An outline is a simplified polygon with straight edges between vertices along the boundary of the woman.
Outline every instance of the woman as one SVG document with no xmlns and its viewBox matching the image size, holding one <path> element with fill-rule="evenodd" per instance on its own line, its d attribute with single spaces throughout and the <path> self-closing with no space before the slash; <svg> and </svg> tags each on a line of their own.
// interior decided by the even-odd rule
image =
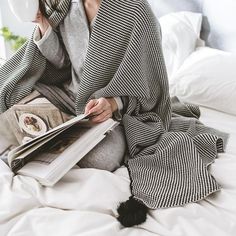
<svg viewBox="0 0 236 236">
<path fill-rule="evenodd" d="M 57 34 L 52 29 L 45 16 L 40 12 L 43 11 L 46 16 L 45 7 L 47 4 L 47 0 L 40 0 L 40 5 L 41 11 L 38 12 L 37 19 L 33 22 L 38 23 L 38 29 L 35 33 L 34 41 L 44 56 L 56 66 L 60 68 L 68 66 L 71 59 L 72 67 L 72 79 L 71 83 L 66 83 L 64 86 L 68 92 L 74 92 L 75 97 L 77 93 L 76 87 L 79 86 L 79 78 L 82 73 L 84 61 L 89 39 L 96 16 L 101 0 L 73 0 L 69 11 L 63 22 L 60 25 L 60 33 L 62 36 L 67 51 L 69 56 L 60 44 Z M 101 122 L 111 117 L 117 110 L 122 110 L 123 106 L 122 101 L 118 96 L 114 98 L 103 98 L 91 100 L 85 109 L 86 113 L 92 113 L 94 116 L 90 119 L 94 122 Z M 54 1 L 55 3 L 49 4 L 56 7 L 59 1 Z"/>
<path fill-rule="evenodd" d="M 71 66 L 71 71 L 72 79 L 65 82 L 64 81 L 63 88 L 74 101 L 75 99 L 81 76 L 82 78 L 83 67 L 90 36 L 92 29 L 101 0 L 73 0 L 71 3 L 70 9 L 63 21 L 59 24 L 59 29 L 63 42 L 59 41 L 58 35 L 52 28 L 47 20 L 47 16 L 45 7 L 52 7 L 56 9 L 56 7 L 59 1 L 52 1 L 40 0 L 40 9 L 34 22 L 37 23 L 38 27 L 34 34 L 34 41 L 40 51 L 52 64 L 61 69 Z M 107 135 L 107 137 L 100 143 L 77 164 L 81 167 L 96 168 L 111 171 L 115 170 L 121 165 L 126 148 L 123 126 L 120 125 Z M 121 114 L 123 107 L 123 103 L 120 97 L 105 97 L 107 98 L 91 99 L 85 108 L 85 114 L 90 114 L 90 120 L 95 123 L 102 122 L 112 117 L 118 120 L 121 120 Z"/>
</svg>

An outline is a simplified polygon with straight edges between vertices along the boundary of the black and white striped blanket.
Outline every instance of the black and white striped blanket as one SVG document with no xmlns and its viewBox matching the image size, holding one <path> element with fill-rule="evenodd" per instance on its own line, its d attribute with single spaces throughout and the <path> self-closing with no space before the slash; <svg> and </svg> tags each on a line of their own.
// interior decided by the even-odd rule
<svg viewBox="0 0 236 236">
<path fill-rule="evenodd" d="M 128 167 L 131 179 L 131 188 L 134 199 L 139 200 L 151 209 L 177 206 L 200 200 L 221 188 L 208 171 L 208 166 L 223 148 L 223 140 L 216 135 L 213 130 L 204 126 L 198 121 L 199 111 L 195 106 L 181 106 L 175 98 L 172 103 L 169 94 L 167 75 L 161 45 L 161 36 L 159 24 L 146 0 L 102 0 L 91 36 L 84 67 L 84 71 L 75 104 L 76 114 L 83 113 L 86 103 L 92 98 L 120 96 L 127 97 L 127 108 L 122 119 L 125 129 L 129 153 Z M 31 38 L 11 59 L 0 68 L 0 111 L 3 112 L 31 92 L 34 84 L 38 81 L 42 83 L 57 84 L 67 79 L 70 72 L 57 70 L 41 55 Z M 70 5 L 70 0 L 60 0 L 59 12 L 51 12 L 50 22 L 55 29 L 66 14 Z"/>
</svg>

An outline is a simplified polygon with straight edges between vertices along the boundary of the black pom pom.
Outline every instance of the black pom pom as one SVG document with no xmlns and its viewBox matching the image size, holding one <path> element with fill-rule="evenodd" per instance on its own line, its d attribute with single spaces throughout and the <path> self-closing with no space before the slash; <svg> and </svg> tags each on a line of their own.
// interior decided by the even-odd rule
<svg viewBox="0 0 236 236">
<path fill-rule="evenodd" d="M 135 225 L 138 225 L 146 221 L 146 220 L 148 209 L 147 207 L 135 199 L 131 197 L 130 199 L 125 202 L 122 202 L 119 206 L 117 210 L 119 215 L 118 220 L 123 226 L 127 227 L 131 227 Z"/>
</svg>

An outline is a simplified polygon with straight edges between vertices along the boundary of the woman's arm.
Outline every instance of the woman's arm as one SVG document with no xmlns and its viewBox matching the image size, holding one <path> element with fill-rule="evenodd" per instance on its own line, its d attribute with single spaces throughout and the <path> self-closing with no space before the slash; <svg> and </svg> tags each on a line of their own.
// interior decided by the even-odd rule
<svg viewBox="0 0 236 236">
<path fill-rule="evenodd" d="M 45 17 L 39 11 L 36 20 L 32 22 L 38 23 L 38 25 L 34 33 L 34 37 L 33 38 L 35 43 L 42 54 L 42 55 L 46 57 L 48 61 L 52 63 L 55 67 L 60 68 L 66 67 L 71 64 L 70 63 L 69 57 L 66 51 L 61 43 L 57 34 L 52 28 Z"/>
</svg>

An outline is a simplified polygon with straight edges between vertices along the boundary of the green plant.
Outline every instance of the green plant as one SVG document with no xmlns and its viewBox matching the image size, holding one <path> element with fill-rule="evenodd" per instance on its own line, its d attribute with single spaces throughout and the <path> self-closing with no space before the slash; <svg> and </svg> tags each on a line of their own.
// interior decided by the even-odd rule
<svg viewBox="0 0 236 236">
<path fill-rule="evenodd" d="M 27 40 L 27 38 L 16 35 L 11 32 L 8 27 L 4 27 L 0 29 L 0 35 L 3 36 L 3 37 L 5 41 L 10 43 L 11 47 L 14 51 L 18 50 Z"/>
</svg>

